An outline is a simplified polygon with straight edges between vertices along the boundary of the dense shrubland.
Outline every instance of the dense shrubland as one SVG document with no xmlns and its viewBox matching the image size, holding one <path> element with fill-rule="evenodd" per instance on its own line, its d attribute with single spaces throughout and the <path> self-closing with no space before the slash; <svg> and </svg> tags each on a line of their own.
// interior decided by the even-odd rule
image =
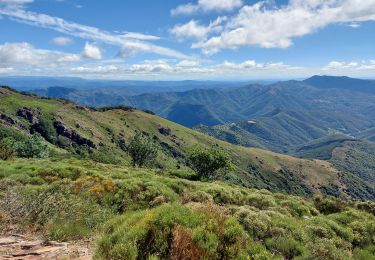
<svg viewBox="0 0 375 260">
<path fill-rule="evenodd" d="M 96 258 L 101 259 L 224 259 L 279 259 L 283 257 L 287 259 L 371 259 L 375 254 L 375 219 L 374 215 L 375 204 L 370 202 L 365 203 L 344 201 L 331 197 L 317 197 L 313 200 L 261 190 L 246 189 L 220 182 L 200 182 L 183 179 L 179 172 L 130 168 L 73 159 L 67 160 L 43 159 L 19 159 L 0 162 L 1 193 L 0 216 L 2 230 L 16 227 L 20 230 L 33 230 L 42 233 L 50 239 L 67 240 L 99 236 L 96 251 Z"/>
</svg>

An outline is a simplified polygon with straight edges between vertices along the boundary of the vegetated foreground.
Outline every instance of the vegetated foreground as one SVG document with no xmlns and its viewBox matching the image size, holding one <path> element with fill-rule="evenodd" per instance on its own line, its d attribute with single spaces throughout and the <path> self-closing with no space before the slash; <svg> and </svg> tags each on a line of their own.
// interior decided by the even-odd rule
<svg viewBox="0 0 375 260">
<path fill-rule="evenodd" d="M 42 237 L 50 241 L 85 241 L 94 245 L 94 258 L 99 259 L 354 259 L 373 259 L 375 255 L 375 203 L 349 200 L 351 194 L 340 178 L 339 171 L 326 161 L 304 160 L 260 150 L 234 146 L 214 139 L 146 113 L 126 108 L 95 111 L 63 101 L 41 99 L 19 94 L 6 89 L 0 88 L 0 167 L 0 229 L 4 235 L 21 234 Z M 196 168 L 206 161 L 215 175 Z M 6 250 L 0 253 L 3 258 L 12 256 L 12 252 Z M 147 160 L 138 160 L 138 155 L 146 156 Z M 338 198 L 322 196 L 326 194 L 336 195 Z M 60 259 L 67 255 L 63 252 Z"/>
</svg>

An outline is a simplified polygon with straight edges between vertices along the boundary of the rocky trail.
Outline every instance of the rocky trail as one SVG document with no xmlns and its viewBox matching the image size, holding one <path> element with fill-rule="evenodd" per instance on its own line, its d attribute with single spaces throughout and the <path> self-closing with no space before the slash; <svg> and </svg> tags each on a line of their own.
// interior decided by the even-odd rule
<svg viewBox="0 0 375 260">
<path fill-rule="evenodd" d="M 48 241 L 33 237 L 28 237 L 21 235 L 11 235 L 0 236 L 0 260 L 10 259 L 15 260 L 57 259 L 71 259 L 88 260 L 92 259 L 92 247 L 90 241 L 83 241 L 76 243 L 63 243 L 52 241 Z"/>
</svg>

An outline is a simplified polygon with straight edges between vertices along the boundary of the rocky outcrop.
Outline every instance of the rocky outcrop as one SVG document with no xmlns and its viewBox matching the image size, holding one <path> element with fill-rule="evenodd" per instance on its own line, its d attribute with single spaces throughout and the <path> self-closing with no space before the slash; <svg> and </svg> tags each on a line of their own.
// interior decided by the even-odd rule
<svg viewBox="0 0 375 260">
<path fill-rule="evenodd" d="M 12 118 L 4 114 L 0 113 L 0 121 L 4 122 L 6 124 L 11 125 L 15 125 L 16 123 L 16 121 Z"/>
<path fill-rule="evenodd" d="M 38 124 L 39 122 L 40 112 L 34 109 L 32 109 L 24 107 L 17 110 L 17 116 L 21 117 L 25 119 L 31 123 L 32 124 Z"/>
<path fill-rule="evenodd" d="M 56 131 L 59 135 L 63 136 L 69 139 L 73 142 L 79 145 L 85 145 L 91 148 L 96 148 L 96 145 L 90 140 L 86 138 L 81 136 L 79 133 L 74 130 L 67 127 L 61 122 L 60 121 L 56 121 L 54 124 Z"/>
<path fill-rule="evenodd" d="M 168 127 L 159 127 L 158 129 L 159 133 L 165 136 L 169 136 L 171 133 L 171 129 Z"/>
<path fill-rule="evenodd" d="M 9 94 L 9 90 L 4 87 L 0 86 L 0 97 L 8 96 Z"/>
</svg>

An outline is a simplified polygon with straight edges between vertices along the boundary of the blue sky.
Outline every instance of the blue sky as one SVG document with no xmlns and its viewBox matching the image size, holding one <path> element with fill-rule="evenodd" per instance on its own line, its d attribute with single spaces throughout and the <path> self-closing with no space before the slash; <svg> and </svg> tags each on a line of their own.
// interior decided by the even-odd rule
<svg viewBox="0 0 375 260">
<path fill-rule="evenodd" d="M 375 0 L 268 0 L 264 1 L 250 0 L 125 0 L 109 0 L 103 1 L 81 0 L 0 0 L 0 75 L 71 76 L 90 78 L 178 80 L 183 79 L 240 79 L 302 78 L 317 74 L 343 75 L 370 78 L 375 77 Z"/>
</svg>

